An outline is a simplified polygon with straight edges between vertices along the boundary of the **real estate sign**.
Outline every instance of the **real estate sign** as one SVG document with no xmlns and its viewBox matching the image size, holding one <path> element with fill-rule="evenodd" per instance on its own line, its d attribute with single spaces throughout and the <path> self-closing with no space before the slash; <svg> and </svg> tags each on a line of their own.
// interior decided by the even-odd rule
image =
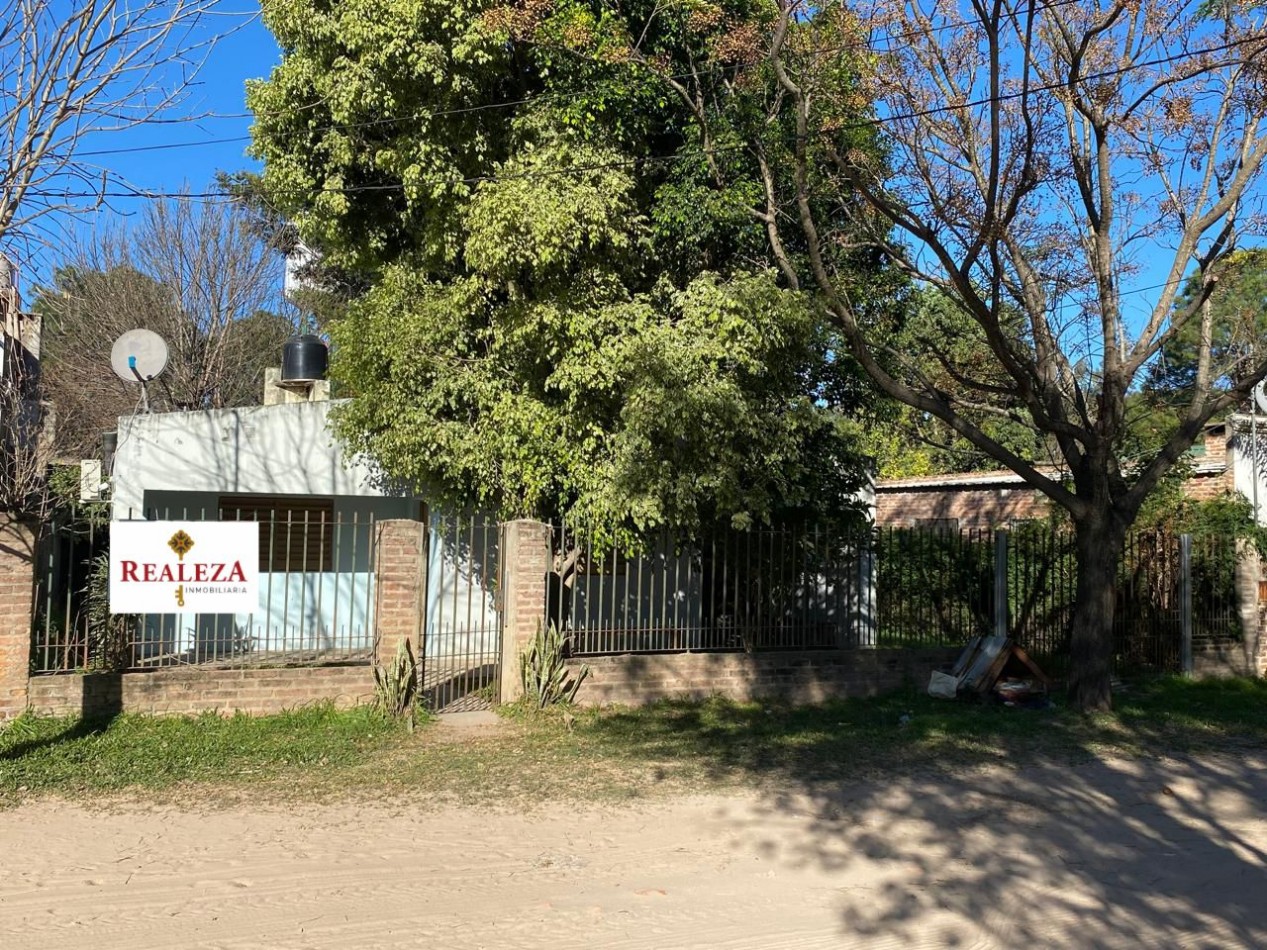
<svg viewBox="0 0 1267 950">
<path fill-rule="evenodd" d="M 251 522 L 121 521 L 110 524 L 110 609 L 112 613 L 250 613 L 259 610 L 259 524 Z"/>
</svg>

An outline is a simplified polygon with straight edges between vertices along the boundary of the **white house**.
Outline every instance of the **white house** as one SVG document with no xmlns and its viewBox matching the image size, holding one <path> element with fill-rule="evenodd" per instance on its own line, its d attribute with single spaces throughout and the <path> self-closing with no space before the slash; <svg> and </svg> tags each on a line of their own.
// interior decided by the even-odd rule
<svg viewBox="0 0 1267 950">
<path fill-rule="evenodd" d="M 261 596 L 258 613 L 229 618 L 174 614 L 145 618 L 145 652 L 157 663 L 172 660 L 199 662 L 258 652 L 355 659 L 368 655 L 374 636 L 374 524 L 385 519 L 412 519 L 428 525 L 427 651 L 430 656 L 491 650 L 495 644 L 496 527 L 489 520 L 430 510 L 421 496 L 388 483 L 373 467 L 349 456 L 330 428 L 329 384 L 287 388 L 270 372 L 263 405 L 214 410 L 140 413 L 120 419 L 110 477 L 113 519 L 260 521 Z"/>
</svg>

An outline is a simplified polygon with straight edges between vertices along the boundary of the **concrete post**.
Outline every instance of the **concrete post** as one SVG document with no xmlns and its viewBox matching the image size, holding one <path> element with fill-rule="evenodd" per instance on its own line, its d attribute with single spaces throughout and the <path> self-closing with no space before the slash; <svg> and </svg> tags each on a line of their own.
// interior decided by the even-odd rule
<svg viewBox="0 0 1267 950">
<path fill-rule="evenodd" d="M 408 638 L 420 668 L 424 658 L 424 622 L 426 602 L 427 556 L 427 524 L 412 520 L 386 520 L 377 523 L 375 552 L 376 626 L 375 660 L 384 667 L 391 663 L 402 640 Z"/>
<path fill-rule="evenodd" d="M 539 521 L 524 519 L 503 524 L 500 550 L 502 581 L 501 595 L 502 605 L 501 681 L 500 701 L 506 703 L 518 700 L 523 693 L 520 675 L 520 656 L 541 625 L 546 623 L 547 595 L 547 579 L 551 564 L 552 527 Z"/>
<path fill-rule="evenodd" d="M 0 722 L 15 718 L 27 710 L 33 618 L 34 569 L 36 538 L 29 526 L 6 515 L 0 515 Z"/>
</svg>

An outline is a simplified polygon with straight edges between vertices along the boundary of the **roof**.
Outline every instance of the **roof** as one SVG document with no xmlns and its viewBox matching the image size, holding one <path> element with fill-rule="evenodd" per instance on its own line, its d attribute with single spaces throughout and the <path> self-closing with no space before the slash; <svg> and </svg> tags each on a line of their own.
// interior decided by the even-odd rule
<svg viewBox="0 0 1267 950">
<path fill-rule="evenodd" d="M 1023 478 L 1011 470 L 996 470 L 998 471 L 958 473 L 880 480 L 876 482 L 876 493 L 885 493 L 933 490 L 951 488 L 962 490 L 976 488 L 998 488 L 1028 485 Z M 1044 474 L 1059 477 L 1061 473 L 1055 469 L 1040 469 Z"/>
</svg>

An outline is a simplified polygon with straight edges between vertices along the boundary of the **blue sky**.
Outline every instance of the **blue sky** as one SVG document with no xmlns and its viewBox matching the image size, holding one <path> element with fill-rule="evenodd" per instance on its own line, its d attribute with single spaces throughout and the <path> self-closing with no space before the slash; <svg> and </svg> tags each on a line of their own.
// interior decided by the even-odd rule
<svg viewBox="0 0 1267 950">
<path fill-rule="evenodd" d="M 245 84 L 248 79 L 266 77 L 280 58 L 278 47 L 258 16 L 257 0 L 222 0 L 220 10 L 227 15 L 217 23 L 217 29 L 237 28 L 216 43 L 186 100 L 159 123 L 118 131 L 94 133 L 84 138 L 78 152 L 83 161 L 140 190 L 171 193 L 186 187 L 196 192 L 209 189 L 217 171 L 258 170 L 260 164 L 246 157 L 251 120 L 245 116 Z M 60 224 L 80 234 L 105 220 L 135 213 L 146 203 L 146 199 L 111 198 L 110 207 L 91 214 L 67 216 Z M 55 255 L 44 254 L 32 277 L 37 281 Z M 117 184 L 110 187 L 112 191 L 124 190 Z"/>
</svg>

